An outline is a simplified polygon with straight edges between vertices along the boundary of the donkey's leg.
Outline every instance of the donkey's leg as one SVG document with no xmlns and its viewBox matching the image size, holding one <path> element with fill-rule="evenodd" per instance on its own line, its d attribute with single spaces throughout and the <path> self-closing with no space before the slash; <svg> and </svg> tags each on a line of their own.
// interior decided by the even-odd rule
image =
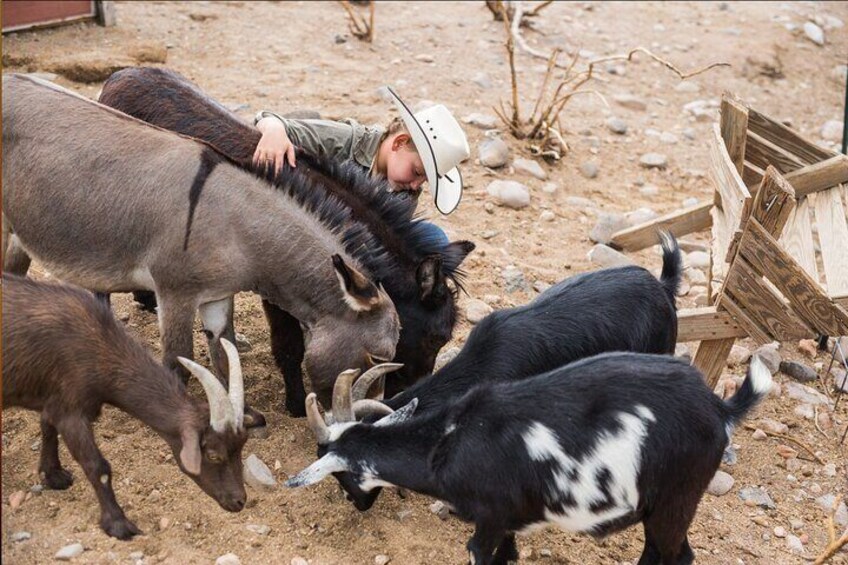
<svg viewBox="0 0 848 565">
<path fill-rule="evenodd" d="M 39 467 L 39 475 L 45 487 L 56 490 L 63 490 L 69 488 L 73 482 L 73 478 L 72 474 L 61 466 L 58 450 L 58 431 L 50 422 L 50 418 L 42 411 L 41 418 L 41 430 L 42 442 Z"/>
<path fill-rule="evenodd" d="M 218 378 L 228 388 L 229 367 L 227 358 L 220 341 L 222 337 L 235 345 L 235 340 L 233 324 L 234 304 L 234 296 L 224 299 L 202 304 L 199 309 L 204 330 L 207 339 L 212 365 Z M 267 422 L 262 414 L 246 404 L 244 414 L 244 425 L 248 428 L 264 427 Z"/>
<path fill-rule="evenodd" d="M 264 299 L 262 304 L 270 329 L 271 347 L 276 365 L 283 375 L 285 384 L 286 404 L 286 409 L 293 417 L 305 417 L 305 392 L 301 367 L 305 352 L 303 333 L 299 321 L 289 314 Z"/>
<path fill-rule="evenodd" d="M 110 466 L 97 447 L 94 438 L 90 422 L 80 417 L 72 417 L 58 421 L 58 429 L 61 433 L 68 448 L 74 458 L 82 467 L 97 496 L 101 510 L 100 526 L 108 535 L 121 539 L 129 539 L 133 536 L 142 533 L 125 515 L 122 509 L 117 503 L 112 486 L 112 475 Z"/>
<path fill-rule="evenodd" d="M 158 296 L 159 302 L 158 314 L 163 354 L 163 365 L 172 370 L 187 383 L 189 372 L 176 360 L 180 356 L 193 360 L 193 324 L 197 306 L 195 297 L 187 297 L 162 291 Z"/>
</svg>

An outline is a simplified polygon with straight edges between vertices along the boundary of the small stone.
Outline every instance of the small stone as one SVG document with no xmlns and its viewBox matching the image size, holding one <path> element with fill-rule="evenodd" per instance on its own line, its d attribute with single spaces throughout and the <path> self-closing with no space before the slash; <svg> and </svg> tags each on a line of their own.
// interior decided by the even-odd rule
<svg viewBox="0 0 848 565">
<path fill-rule="evenodd" d="M 822 470 L 826 477 L 835 477 L 837 472 L 836 465 L 833 463 L 829 463 L 824 466 Z"/>
<path fill-rule="evenodd" d="M 237 555 L 233 553 L 228 553 L 218 557 L 215 562 L 215 565 L 241 565 L 241 561 Z"/>
<path fill-rule="evenodd" d="M 478 86 L 483 89 L 490 89 L 493 85 L 491 80 L 487 74 L 482 72 L 479 72 L 472 77 L 471 81 Z"/>
<path fill-rule="evenodd" d="M 391 560 L 391 558 L 387 555 L 381 554 L 375 556 L 374 561 L 375 565 L 387 565 Z"/>
<path fill-rule="evenodd" d="M 16 511 L 23 503 L 26 497 L 26 491 L 20 490 L 12 493 L 9 497 L 9 504 L 12 511 Z"/>
<path fill-rule="evenodd" d="M 732 347 L 728 360 L 728 366 L 734 367 L 747 363 L 751 356 L 750 350 L 746 347 L 734 344 Z"/>
<path fill-rule="evenodd" d="M 613 97 L 614 101 L 621 106 L 628 109 L 638 111 L 644 111 L 648 108 L 646 102 L 641 98 L 631 94 L 621 94 Z"/>
<path fill-rule="evenodd" d="M 806 383 L 816 381 L 818 377 L 816 372 L 809 366 L 793 361 L 782 361 L 779 366 L 779 371 L 797 381 Z"/>
<path fill-rule="evenodd" d="M 804 548 L 800 538 L 794 535 L 790 534 L 786 536 L 786 544 L 790 551 L 795 554 L 804 554 Z"/>
<path fill-rule="evenodd" d="M 419 54 L 414 57 L 415 60 L 418 61 L 426 63 L 431 63 L 435 62 L 435 60 L 433 56 L 429 54 L 423 53 L 425 54 Z"/>
<path fill-rule="evenodd" d="M 677 136 L 669 132 L 663 132 L 660 136 L 660 142 L 671 145 L 676 144 L 678 140 Z"/>
<path fill-rule="evenodd" d="M 24 531 L 19 531 L 11 534 L 10 538 L 12 542 L 18 543 L 29 540 L 32 536 L 30 532 Z"/>
<path fill-rule="evenodd" d="M 675 91 L 685 93 L 696 93 L 700 91 L 700 86 L 698 83 L 684 80 L 677 84 L 674 89 Z"/>
<path fill-rule="evenodd" d="M 658 213 L 651 209 L 646 207 L 643 207 L 625 214 L 625 220 L 629 226 L 637 226 L 654 220 L 659 217 Z"/>
<path fill-rule="evenodd" d="M 129 554 L 129 559 L 133 561 L 141 560 L 145 557 L 143 551 L 134 551 Z"/>
<path fill-rule="evenodd" d="M 589 233 L 589 238 L 596 243 L 607 244 L 611 241 L 614 234 L 619 231 L 631 227 L 623 215 L 615 213 L 603 213 L 599 216 L 598 220 Z"/>
<path fill-rule="evenodd" d="M 80 543 L 72 543 L 74 544 L 67 545 L 61 548 L 54 556 L 55 559 L 63 561 L 69 561 L 74 558 L 80 556 L 84 551 L 84 546 Z"/>
<path fill-rule="evenodd" d="M 787 425 L 770 418 L 763 418 L 757 422 L 756 427 L 768 433 L 777 434 L 784 434 L 788 433 L 789 429 Z"/>
<path fill-rule="evenodd" d="M 707 269 L 710 265 L 710 257 L 708 253 L 701 251 L 694 251 L 686 255 L 686 263 L 688 267 L 698 269 Z"/>
<path fill-rule="evenodd" d="M 803 520 L 796 518 L 790 518 L 789 521 L 790 526 L 793 531 L 795 531 L 799 530 L 803 528 L 805 524 L 804 524 Z"/>
<path fill-rule="evenodd" d="M 447 506 L 441 501 L 437 501 L 432 503 L 429 508 L 431 512 L 437 515 L 442 520 L 447 520 L 449 516 L 449 510 Z"/>
<path fill-rule="evenodd" d="M 541 557 L 545 558 L 549 558 L 553 555 L 552 554 L 551 550 L 544 548 L 539 550 L 539 554 Z"/>
<path fill-rule="evenodd" d="M 566 205 L 572 208 L 579 209 L 577 210 L 596 209 L 596 204 L 592 200 L 582 197 L 572 196 L 568 196 L 565 200 Z"/>
<path fill-rule="evenodd" d="M 691 353 L 690 348 L 685 344 L 679 343 L 675 345 L 675 349 L 674 356 L 683 359 L 687 361 L 691 361 Z"/>
<path fill-rule="evenodd" d="M 558 190 L 558 186 L 557 184 L 552 182 L 547 182 L 549 183 L 545 183 L 542 187 L 542 191 L 547 194 L 553 194 Z"/>
<path fill-rule="evenodd" d="M 779 369 L 781 361 L 781 357 L 777 350 L 777 348 L 771 345 L 764 345 L 754 351 L 754 355 L 759 356 L 760 359 L 770 371 L 772 375 L 776 374 Z"/>
<path fill-rule="evenodd" d="M 260 524 L 248 524 L 246 527 L 247 530 L 262 536 L 268 535 L 272 529 L 268 525 Z"/>
<path fill-rule="evenodd" d="M 277 484 L 269 467 L 258 457 L 254 454 L 250 454 L 244 463 L 244 478 L 246 483 L 255 488 L 260 489 L 273 489 Z"/>
<path fill-rule="evenodd" d="M 723 452 L 722 457 L 722 463 L 726 465 L 732 466 L 736 464 L 738 460 L 738 456 L 736 450 L 732 445 L 728 445 Z"/>
<path fill-rule="evenodd" d="M 465 305 L 465 315 L 467 320 L 472 324 L 476 324 L 483 320 L 487 316 L 493 312 L 493 310 L 491 306 L 479 299 L 472 299 Z"/>
<path fill-rule="evenodd" d="M 823 46 L 825 42 L 824 32 L 819 26 L 812 22 L 804 22 L 803 30 L 807 38 L 814 43 L 820 46 Z"/>
<path fill-rule="evenodd" d="M 480 163 L 484 166 L 492 168 L 498 168 L 504 166 L 507 162 L 509 158 L 510 150 L 509 146 L 501 139 L 496 137 L 494 138 L 488 138 L 482 141 L 478 146 L 478 152 Z"/>
<path fill-rule="evenodd" d="M 529 291 L 529 286 L 522 271 L 513 265 L 510 265 L 502 270 L 501 274 L 504 280 L 506 292 L 510 293 L 518 291 Z"/>
<path fill-rule="evenodd" d="M 842 139 L 844 128 L 843 122 L 838 120 L 829 120 L 822 126 L 821 133 L 822 139 L 835 142 L 840 142 Z"/>
<path fill-rule="evenodd" d="M 606 268 L 633 265 L 633 261 L 627 256 L 604 244 L 596 244 L 587 254 L 588 259 L 602 267 Z"/>
<path fill-rule="evenodd" d="M 477 113 L 473 113 L 463 118 L 463 122 L 482 129 L 492 129 L 496 127 L 498 123 L 497 117 L 487 114 Z"/>
<path fill-rule="evenodd" d="M 793 413 L 798 416 L 805 419 L 809 420 L 813 420 L 815 416 L 815 410 L 813 406 L 809 404 L 800 404 L 794 408 Z"/>
<path fill-rule="evenodd" d="M 487 230 L 481 233 L 481 235 L 482 239 L 487 240 L 489 240 L 497 236 L 500 232 L 496 230 Z"/>
<path fill-rule="evenodd" d="M 159 530 L 162 531 L 166 530 L 170 525 L 171 524 L 171 520 L 167 517 L 162 516 L 164 517 L 161 517 L 158 524 L 159 526 Z"/>
<path fill-rule="evenodd" d="M 296 556 L 291 559 L 290 564 L 291 565 L 309 565 L 308 561 L 300 556 Z"/>
<path fill-rule="evenodd" d="M 732 476 L 725 472 L 720 470 L 718 470 L 709 484 L 707 488 L 707 492 L 715 496 L 722 496 L 731 490 L 735 481 Z"/>
<path fill-rule="evenodd" d="M 657 196 L 661 190 L 654 185 L 645 185 L 639 189 L 640 194 L 644 196 L 649 197 Z"/>
<path fill-rule="evenodd" d="M 599 167 L 597 163 L 589 161 L 590 162 L 585 162 L 580 165 L 580 172 L 584 177 L 589 179 L 593 179 L 597 177 L 599 172 Z"/>
<path fill-rule="evenodd" d="M 536 161 L 528 159 L 515 159 L 513 162 L 513 166 L 517 172 L 527 174 L 541 180 L 547 180 L 547 174 Z"/>
<path fill-rule="evenodd" d="M 848 393 L 848 373 L 844 370 L 835 368 L 830 371 L 833 376 L 833 387 L 836 392 Z"/>
<path fill-rule="evenodd" d="M 830 401 L 825 395 L 810 387 L 802 384 L 791 381 L 786 383 L 786 391 L 790 398 L 813 405 L 831 405 Z"/>
<path fill-rule="evenodd" d="M 798 347 L 799 351 L 805 354 L 809 358 L 813 359 L 817 356 L 818 350 L 816 341 L 812 339 L 801 339 L 798 343 Z"/>
<path fill-rule="evenodd" d="M 739 498 L 745 502 L 748 506 L 759 506 L 763 508 L 770 509 L 776 508 L 774 502 L 764 489 L 757 487 L 745 487 L 739 491 Z"/>
<path fill-rule="evenodd" d="M 844 500 L 839 503 L 834 516 L 835 523 L 844 528 L 848 524 L 848 508 Z M 835 500 L 835 495 L 831 493 L 817 498 L 816 501 L 824 511 L 828 513 L 828 515 L 832 512 Z"/>
<path fill-rule="evenodd" d="M 785 445 L 778 445 L 776 449 L 779 456 L 785 459 L 793 459 L 797 458 L 798 452 L 790 447 Z"/>
<path fill-rule="evenodd" d="M 529 206 L 530 202 L 530 196 L 529 189 L 524 185 L 518 182 L 509 180 L 495 180 L 490 183 L 487 188 L 487 193 L 494 198 L 497 204 L 516 210 Z"/>
<path fill-rule="evenodd" d="M 626 122 L 620 118 L 616 117 L 610 117 L 605 122 L 608 129 L 612 132 L 619 135 L 625 135 L 628 130 L 628 126 Z"/>
<path fill-rule="evenodd" d="M 404 521 L 415 513 L 411 510 L 402 510 L 398 512 L 397 511 L 396 515 L 399 521 L 403 522 Z"/>
<path fill-rule="evenodd" d="M 761 429 L 755 429 L 753 433 L 752 434 L 752 439 L 759 441 L 762 441 L 767 439 L 768 435 Z"/>
<path fill-rule="evenodd" d="M 549 222 L 553 222 L 556 218 L 556 217 L 555 213 L 549 210 L 544 210 L 540 215 L 540 221 Z"/>
<path fill-rule="evenodd" d="M 494 214 L 495 207 L 493 203 L 491 202 L 486 202 L 484 205 L 484 210 L 489 214 Z"/>
<path fill-rule="evenodd" d="M 451 361 L 460 353 L 461 349 L 458 347 L 452 347 L 440 352 L 437 356 L 434 367 L 434 372 L 439 370 Z"/>
<path fill-rule="evenodd" d="M 667 166 L 667 158 L 665 155 L 658 153 L 646 153 L 641 156 L 639 162 L 643 168 L 652 169 L 665 169 Z"/>
</svg>

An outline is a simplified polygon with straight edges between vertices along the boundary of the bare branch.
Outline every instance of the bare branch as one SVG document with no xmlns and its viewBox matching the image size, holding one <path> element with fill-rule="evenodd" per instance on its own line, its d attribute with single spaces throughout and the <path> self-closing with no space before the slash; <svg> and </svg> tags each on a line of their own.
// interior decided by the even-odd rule
<svg viewBox="0 0 848 565">
<path fill-rule="evenodd" d="M 349 19 L 348 24 L 350 32 L 357 38 L 371 43 L 373 40 L 375 2 L 370 2 L 370 14 L 369 21 L 367 21 L 355 11 L 348 0 L 338 0 L 347 13 Z"/>
<path fill-rule="evenodd" d="M 534 17 L 538 15 L 542 10 L 553 3 L 553 0 L 546 0 L 537 5 L 533 9 L 526 13 L 526 16 L 530 17 Z"/>
<path fill-rule="evenodd" d="M 838 540 L 836 537 L 834 521 L 834 517 L 840 504 L 842 499 L 842 495 L 838 495 L 835 499 L 830 513 L 828 517 L 827 529 L 828 531 L 828 545 L 822 553 L 814 560 L 814 565 L 822 565 L 848 543 L 848 530 L 846 530 Z"/>
</svg>

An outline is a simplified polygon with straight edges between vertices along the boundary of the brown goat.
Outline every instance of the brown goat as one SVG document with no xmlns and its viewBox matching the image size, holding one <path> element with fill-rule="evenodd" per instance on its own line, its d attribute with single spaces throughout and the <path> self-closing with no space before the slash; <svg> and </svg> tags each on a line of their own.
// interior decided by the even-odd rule
<svg viewBox="0 0 848 565">
<path fill-rule="evenodd" d="M 42 441 L 39 474 L 44 485 L 54 489 L 67 489 L 72 483 L 72 475 L 60 465 L 57 436 L 60 432 L 72 456 L 82 467 L 97 496 L 101 509 L 100 527 L 109 535 L 124 540 L 142 532 L 126 517 L 114 496 L 111 467 L 96 445 L 92 429 L 104 403 L 115 406 L 150 426 L 168 443 L 181 470 L 226 510 L 238 513 L 247 502 L 242 475 L 242 450 L 247 437 L 243 424 L 244 397 L 240 363 L 234 345 L 222 339 L 229 362 L 229 395 L 213 373 L 182 357 L 180 361 L 202 383 L 209 403 L 189 396 L 181 379 L 156 361 L 148 351 L 128 335 L 105 304 L 86 291 L 72 286 L 46 283 L 3 274 L 2 358 L 3 408 L 20 407 L 40 412 Z"/>
</svg>

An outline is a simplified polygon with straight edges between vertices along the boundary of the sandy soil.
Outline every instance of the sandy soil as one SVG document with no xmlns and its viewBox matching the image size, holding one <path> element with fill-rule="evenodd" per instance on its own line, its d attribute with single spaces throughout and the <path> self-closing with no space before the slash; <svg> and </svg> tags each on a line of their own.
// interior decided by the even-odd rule
<svg viewBox="0 0 848 565">
<path fill-rule="evenodd" d="M 848 22 L 847 4 L 583 3 L 550 5 L 525 35 L 537 50 L 582 48 L 587 56 L 602 56 L 644 45 L 688 70 L 719 60 L 733 65 L 695 78 L 699 92 L 676 91 L 677 77 L 643 56 L 617 74 L 603 72 L 595 87 L 609 97 L 630 92 L 646 102 L 646 111 L 604 106 L 594 97 L 575 98 L 562 118 L 572 152 L 557 166 L 542 165 L 558 188 L 552 195 L 541 190 L 544 181 L 515 174 L 507 168 L 492 172 L 470 161 L 465 167 L 467 194 L 457 214 L 436 220 L 454 238 L 474 239 L 479 249 L 467 260 L 469 294 L 503 308 L 533 299 L 534 291 L 506 294 L 500 270 L 511 263 L 520 266 L 529 281 L 552 282 L 595 267 L 586 259 L 595 212 L 567 205 L 570 195 L 591 199 L 601 211 L 626 212 L 647 205 L 659 214 L 678 209 L 685 198 L 711 198 L 706 147 L 711 122 L 693 120 L 682 106 L 697 99 L 718 99 L 726 89 L 817 140 L 823 122 L 841 117 L 844 85 L 830 77 L 833 67 L 846 61 L 848 34 L 842 29 L 827 30 L 827 43 L 821 48 L 783 24 L 803 25 L 808 17 L 831 15 Z M 494 22 L 482 2 L 378 4 L 375 41 L 371 46 L 348 36 L 343 9 L 333 2 L 117 3 L 118 26 L 106 29 L 86 24 L 3 37 L 4 71 L 47 71 L 64 61 L 124 62 L 167 52 L 167 63 L 247 118 L 259 109 L 315 109 L 330 117 L 353 116 L 365 122 L 387 122 L 390 108 L 375 92 L 380 84 L 393 84 L 413 104 L 426 99 L 445 103 L 459 116 L 484 111 L 510 95 L 502 24 Z M 64 447 L 61 454 L 78 479 L 70 491 L 35 494 L 13 512 L 8 497 L 35 485 L 39 429 L 37 415 L 16 410 L 3 411 L 2 490 L 2 558 L 7 564 L 47 563 L 61 546 L 79 541 L 87 548 L 77 563 L 126 562 L 134 552 L 143 552 L 145 563 L 209 563 L 226 552 L 235 552 L 243 563 L 287 563 L 297 555 L 313 563 L 371 563 L 382 553 L 394 563 L 461 563 L 472 527 L 431 514 L 426 497 L 385 494 L 370 512 L 362 514 L 345 502 L 334 480 L 300 491 L 249 492 L 250 506 L 238 515 L 224 512 L 177 470 L 164 443 L 142 424 L 108 408 L 97 427 L 101 447 L 113 466 L 118 500 L 146 534 L 128 543 L 111 539 L 99 531 L 97 501 Z M 827 438 L 798 414 L 785 392 L 768 400 L 757 414 L 787 423 L 792 437 L 813 447 L 823 462 L 836 464 L 836 476 L 828 476 L 822 463 L 804 459 L 791 473 L 778 451 L 778 440 L 754 441 L 749 430 L 736 431 L 737 464 L 721 467 L 736 479 L 730 494 L 705 497 L 689 535 L 700 564 L 803 562 L 773 530 L 778 526 L 806 541 L 804 557 L 817 555 L 826 545 L 825 511 L 814 500 L 825 493 L 846 493 L 845 451 L 833 437 L 848 423 L 848 401 L 840 404 Z M 254 345 L 243 357 L 250 401 L 268 416 L 270 437 L 250 440 L 244 454 L 257 453 L 282 481 L 314 459 L 314 444 L 305 424 L 282 413 L 282 380 L 273 366 L 259 300 L 247 294 L 238 298 L 237 327 Z M 523 559 L 555 563 L 635 563 L 642 546 L 642 532 L 635 528 L 601 542 L 560 531 L 544 531 L 519 540 Z M 487 209 L 486 185 L 495 178 L 514 178 L 530 186 L 532 202 L 525 210 Z M 159 350 L 155 316 L 138 311 L 124 295 L 115 299 L 116 314 L 155 351 Z M 544 60 L 517 55 L 525 112 L 530 109 L 544 72 Z M 772 511 L 746 506 L 736 494 L 745 486 L 764 486 L 777 505 Z M 667 154 L 670 162 L 665 172 L 640 169 L 638 157 L 649 150 Z M 764 77 L 745 59 L 773 60 L 776 49 L 785 79 Z M 60 76 L 56 81 L 93 98 L 102 83 L 81 84 Z M 612 114 L 629 124 L 627 136 L 613 135 L 603 123 Z M 658 269 L 660 260 L 653 249 L 631 255 L 639 263 Z M 601 171 L 596 179 L 583 178 L 578 167 L 587 160 L 597 162 Z M 450 345 L 462 346 L 471 326 L 463 318 Z M 471 126 L 466 129 L 475 154 L 484 132 Z M 793 342 L 782 346 L 783 358 L 804 359 Z M 649 129 L 674 133 L 678 142 L 664 145 Z M 509 139 L 513 157 L 530 157 L 522 143 Z M 263 536 L 246 530 L 248 524 L 268 524 L 271 533 Z M 33 535 L 29 541 L 12 542 L 11 533 L 26 530 Z M 658 186 L 659 194 L 648 197 L 638 190 L 644 183 Z M 545 209 L 555 213 L 552 223 L 538 219 Z M 201 333 L 196 341 L 198 355 L 206 355 Z M 483 73 L 489 87 L 471 80 Z M 680 297 L 680 306 L 693 306 L 690 297 Z M 686 238 L 706 243 L 707 233 Z M 433 206 L 425 202 L 424 211 L 434 218 Z M 415 58 L 431 54 L 434 64 Z M 832 562 L 848 563 L 844 552 Z M 682 134 L 692 127 L 694 141 Z"/>
</svg>

